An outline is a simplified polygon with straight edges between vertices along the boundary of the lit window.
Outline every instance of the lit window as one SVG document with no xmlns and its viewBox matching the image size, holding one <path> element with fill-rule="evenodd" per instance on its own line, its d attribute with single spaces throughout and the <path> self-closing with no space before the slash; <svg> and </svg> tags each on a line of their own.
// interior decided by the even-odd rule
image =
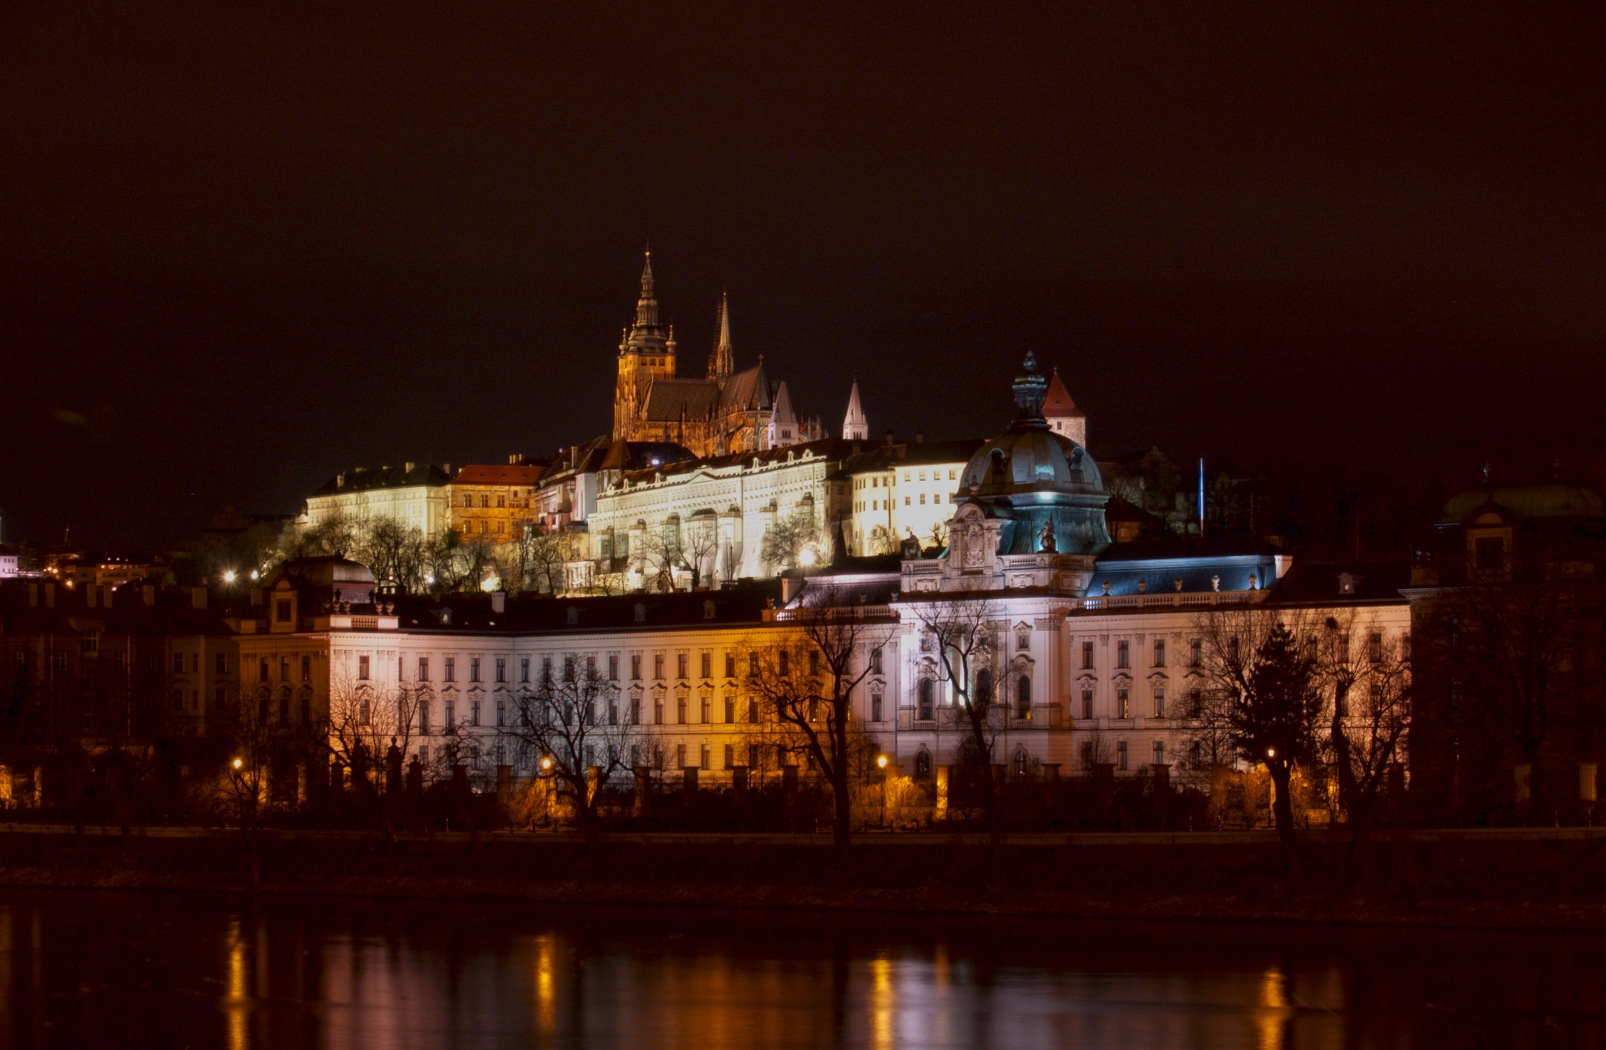
<svg viewBox="0 0 1606 1050">
<path fill-rule="evenodd" d="M 370 680 L 370 672 L 371 668 L 370 657 L 366 655 L 363 655 L 358 657 L 358 680 Z"/>
</svg>

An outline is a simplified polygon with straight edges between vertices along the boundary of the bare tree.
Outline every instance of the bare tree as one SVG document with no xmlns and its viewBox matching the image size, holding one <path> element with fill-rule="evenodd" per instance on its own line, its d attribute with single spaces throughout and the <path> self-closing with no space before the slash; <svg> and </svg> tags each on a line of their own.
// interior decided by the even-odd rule
<svg viewBox="0 0 1606 1050">
<path fill-rule="evenodd" d="M 648 589 L 665 592 L 674 590 L 674 571 L 686 567 L 686 550 L 678 522 L 670 521 L 655 530 L 644 530 L 638 553 L 644 586 Z"/>
<path fill-rule="evenodd" d="M 715 563 L 720 544 L 717 518 L 711 513 L 701 513 L 692 517 L 684 529 L 683 553 L 685 562 L 691 573 L 691 582 L 694 590 L 706 583 L 707 577 L 715 575 L 716 568 Z"/>
<path fill-rule="evenodd" d="M 403 593 L 421 593 L 425 588 L 424 580 L 428 563 L 427 544 L 421 530 L 407 525 L 390 516 L 380 516 L 364 521 L 357 535 L 353 555 L 369 567 L 380 587 Z"/>
<path fill-rule="evenodd" d="M 950 689 L 964 717 L 962 721 L 969 734 L 969 743 L 979 757 L 982 798 L 995 864 L 1004 838 L 998 807 L 998 783 L 992 759 L 995 742 L 1007 712 L 999 700 L 997 684 L 999 647 L 996 603 L 988 599 L 960 595 L 952 598 L 939 597 L 918 607 L 917 617 L 924 636 L 921 646 L 929 648 L 938 667 L 940 683 Z"/>
<path fill-rule="evenodd" d="M 937 522 L 932 525 L 926 534 L 930 542 L 928 547 L 939 550 L 947 547 L 949 532 L 947 524 L 943 522 Z"/>
<path fill-rule="evenodd" d="M 880 659 L 881 640 L 874 622 L 867 619 L 865 606 L 849 601 L 838 588 L 822 578 L 810 581 L 794 614 L 793 625 L 747 638 L 739 649 L 747 671 L 745 687 L 764 713 L 760 725 L 772 730 L 773 742 L 791 753 L 805 755 L 831 786 L 834 807 L 833 840 L 840 851 L 851 845 L 852 780 L 855 769 L 864 772 L 871 742 L 856 724 L 852 711 L 855 690 L 869 677 Z"/>
<path fill-rule="evenodd" d="M 418 697 L 415 693 L 377 681 L 362 679 L 346 664 L 331 674 L 327 734 L 327 746 L 335 765 L 352 775 L 353 789 L 382 796 L 392 795 L 400 789 L 401 784 L 387 782 L 386 777 L 398 777 L 398 770 L 386 767 L 385 757 L 393 747 L 404 757 L 408 752 L 416 729 Z"/>
<path fill-rule="evenodd" d="M 1388 637 L 1374 619 L 1359 623 L 1353 611 L 1346 610 L 1313 627 L 1320 633 L 1309 636 L 1316 642 L 1316 672 L 1330 699 L 1329 746 L 1339 786 L 1339 800 L 1349 822 L 1355 847 L 1360 848 L 1376 814 L 1377 803 L 1391 766 L 1400 759 L 1411 716 L 1411 680 L 1409 663 L 1400 639 Z"/>
<path fill-rule="evenodd" d="M 1315 769 L 1326 705 L 1318 685 L 1316 658 L 1299 639 L 1310 634 L 1296 619 L 1292 630 L 1280 613 L 1253 607 L 1215 609 L 1201 615 L 1195 626 L 1202 643 L 1200 672 L 1208 683 L 1196 727 L 1225 733 L 1239 758 L 1251 764 L 1265 764 L 1275 788 L 1274 813 L 1279 835 L 1292 858 L 1296 842 L 1290 785 L 1294 768 Z"/>
<path fill-rule="evenodd" d="M 869 556 L 878 556 L 896 553 L 898 549 L 897 539 L 889 527 L 885 525 L 876 525 L 870 531 L 865 544 L 865 553 Z"/>
<path fill-rule="evenodd" d="M 565 656 L 560 673 L 543 673 L 534 691 L 521 691 L 515 698 L 515 715 L 511 723 L 497 732 L 530 757 L 533 765 L 555 780 L 560 797 L 567 798 L 588 845 L 595 844 L 598 832 L 598 809 L 603 789 L 616 774 L 630 770 L 631 753 L 642 732 L 639 708 L 625 703 L 616 684 L 605 680 L 588 661 L 582 668 L 578 656 Z"/>
<path fill-rule="evenodd" d="M 573 545 L 570 535 L 555 531 L 541 532 L 534 526 L 527 526 L 513 543 L 506 545 L 508 552 L 503 575 L 504 581 L 516 584 L 505 588 L 511 591 L 529 590 L 538 593 L 560 595 L 567 589 L 567 566 L 572 557 Z"/>
<path fill-rule="evenodd" d="M 760 549 L 760 559 L 775 572 L 800 566 L 806 560 L 805 551 L 812 551 L 814 563 L 823 563 L 829 560 L 824 540 L 811 507 L 804 506 L 796 509 L 788 516 L 781 518 L 764 534 Z"/>
</svg>

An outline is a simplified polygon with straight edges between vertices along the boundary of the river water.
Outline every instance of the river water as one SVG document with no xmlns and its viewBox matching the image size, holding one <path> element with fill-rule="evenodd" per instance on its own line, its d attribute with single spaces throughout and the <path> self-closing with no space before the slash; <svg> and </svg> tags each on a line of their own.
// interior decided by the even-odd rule
<svg viewBox="0 0 1606 1050">
<path fill-rule="evenodd" d="M 1577 934 L 851 916 L 615 909 L 547 910 L 493 903 L 275 898 L 253 906 L 243 898 L 77 892 L 0 894 L 0 1046 L 273 1047 L 676 1047 L 698 1050 L 776 1047 L 1123 1047 L 1601 1047 L 1606 1040 L 1606 937 Z"/>
</svg>

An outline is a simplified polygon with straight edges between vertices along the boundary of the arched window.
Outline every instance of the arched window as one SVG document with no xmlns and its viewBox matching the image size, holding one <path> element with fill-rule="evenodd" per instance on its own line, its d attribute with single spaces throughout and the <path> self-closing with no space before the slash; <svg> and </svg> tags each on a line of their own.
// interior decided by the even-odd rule
<svg viewBox="0 0 1606 1050">
<path fill-rule="evenodd" d="M 991 702 L 993 698 L 993 675 L 991 669 L 984 667 L 977 672 L 976 679 L 976 700 L 978 707 L 985 709 Z"/>
<path fill-rule="evenodd" d="M 1032 700 L 1031 695 L 1031 680 L 1029 676 L 1022 674 L 1019 678 L 1017 684 L 1017 716 L 1022 719 L 1030 718 Z"/>
<path fill-rule="evenodd" d="M 1016 780 L 1025 780 L 1030 775 L 1030 759 L 1028 753 L 1023 748 L 1014 754 L 1013 773 Z"/>
<path fill-rule="evenodd" d="M 928 780 L 931 776 L 931 757 L 929 752 L 923 749 L 915 754 L 914 769 L 914 780 Z"/>
<path fill-rule="evenodd" d="M 935 681 L 930 678 L 922 678 L 919 683 L 918 711 L 917 715 L 920 720 L 931 720 L 934 716 L 935 694 Z"/>
</svg>

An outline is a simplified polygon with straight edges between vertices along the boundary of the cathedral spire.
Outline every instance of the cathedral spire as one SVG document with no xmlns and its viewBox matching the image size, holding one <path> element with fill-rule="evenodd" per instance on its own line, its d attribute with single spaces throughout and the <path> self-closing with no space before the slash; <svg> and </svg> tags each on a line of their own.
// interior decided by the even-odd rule
<svg viewBox="0 0 1606 1050">
<path fill-rule="evenodd" d="M 861 407 L 859 389 L 855 378 L 851 388 L 849 405 L 844 420 L 842 434 L 844 440 L 864 441 L 869 439 L 869 430 L 867 418 Z"/>
<path fill-rule="evenodd" d="M 731 342 L 729 320 L 728 294 L 723 291 L 719 307 L 718 341 L 710 357 L 708 371 L 708 379 L 716 379 L 726 377 L 734 373 L 733 352 Z"/>
<path fill-rule="evenodd" d="M 645 263 L 641 278 L 641 293 L 637 307 L 635 325 L 639 328 L 654 327 L 658 325 L 658 305 L 655 297 L 654 280 L 651 265 L 650 248 L 645 252 Z"/>
</svg>

